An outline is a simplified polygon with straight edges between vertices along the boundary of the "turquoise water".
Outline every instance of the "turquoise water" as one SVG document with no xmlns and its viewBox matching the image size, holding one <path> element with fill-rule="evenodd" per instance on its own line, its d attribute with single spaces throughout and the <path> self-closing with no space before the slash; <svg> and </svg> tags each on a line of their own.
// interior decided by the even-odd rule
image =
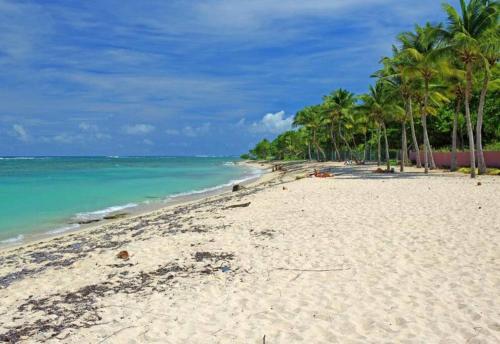
<svg viewBox="0 0 500 344">
<path fill-rule="evenodd" d="M 248 178 L 254 171 L 234 165 L 235 159 L 230 158 L 178 157 L 42 157 L 38 158 L 0 158 L 0 244 L 24 240 L 27 235 L 35 233 L 55 233 L 78 227 L 75 222 L 87 219 L 98 219 L 112 212 L 129 208 L 148 202 L 158 202 L 170 196 L 215 188 L 232 181 Z"/>
</svg>

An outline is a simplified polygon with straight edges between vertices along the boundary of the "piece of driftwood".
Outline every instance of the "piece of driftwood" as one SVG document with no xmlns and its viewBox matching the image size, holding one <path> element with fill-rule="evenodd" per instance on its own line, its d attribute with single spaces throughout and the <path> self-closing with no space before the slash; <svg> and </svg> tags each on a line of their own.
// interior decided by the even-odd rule
<svg viewBox="0 0 500 344">
<path fill-rule="evenodd" d="M 250 202 L 246 202 L 248 203 L 237 204 L 231 205 L 224 208 L 222 209 L 227 209 L 243 207 L 247 207 L 252 203 Z"/>
<path fill-rule="evenodd" d="M 383 169 L 379 167 L 377 169 L 372 171 L 372 173 L 395 173 L 395 172 L 394 168 L 388 169 L 390 170 Z"/>
<path fill-rule="evenodd" d="M 325 178 L 334 177 L 334 175 L 332 173 L 324 171 L 319 171 L 315 169 L 313 173 L 309 175 L 312 177 L 321 178 Z"/>
<path fill-rule="evenodd" d="M 286 170 L 283 165 L 280 164 L 276 164 L 272 166 L 272 172 L 279 171 L 286 171 Z"/>
<path fill-rule="evenodd" d="M 288 268 L 284 268 L 281 267 L 273 269 L 275 270 L 288 271 L 307 272 L 326 272 L 341 271 L 350 270 L 350 267 L 344 268 L 323 269 L 302 269 Z"/>
</svg>

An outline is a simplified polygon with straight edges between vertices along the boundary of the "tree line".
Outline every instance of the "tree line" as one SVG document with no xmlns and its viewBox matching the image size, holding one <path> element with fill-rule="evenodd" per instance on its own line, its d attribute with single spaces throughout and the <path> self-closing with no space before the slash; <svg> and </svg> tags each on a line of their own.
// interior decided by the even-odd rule
<svg viewBox="0 0 500 344">
<path fill-rule="evenodd" d="M 487 169 L 483 154 L 484 148 L 500 150 L 499 69 L 497 64 L 500 49 L 499 2 L 486 0 L 461 0 L 458 10 L 449 4 L 442 5 L 448 19 L 446 23 L 416 25 L 414 31 L 400 33 L 392 49 L 392 55 L 380 59 L 380 68 L 371 75 L 375 80 L 365 94 L 356 95 L 344 89 L 338 89 L 323 97 L 320 104 L 305 107 L 296 113 L 293 124 L 295 129 L 280 134 L 272 141 L 264 139 L 241 158 L 292 160 L 290 159 L 345 160 L 363 161 L 370 160 L 384 161 L 390 169 L 391 152 L 399 162 L 401 171 L 410 163 L 408 151 L 423 151 L 423 159 L 416 153 L 416 166 L 427 170 L 437 168 L 432 154 L 436 149 L 451 150 L 451 171 L 457 170 L 457 150 L 469 150 L 471 177 L 486 173 Z"/>
</svg>

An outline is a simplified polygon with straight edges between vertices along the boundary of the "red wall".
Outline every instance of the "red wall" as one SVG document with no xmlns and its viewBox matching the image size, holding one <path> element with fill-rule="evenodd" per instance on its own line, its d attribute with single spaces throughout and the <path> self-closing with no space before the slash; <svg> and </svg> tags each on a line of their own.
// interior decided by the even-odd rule
<svg viewBox="0 0 500 344">
<path fill-rule="evenodd" d="M 449 167 L 451 162 L 451 153 L 447 152 L 434 152 L 433 155 L 435 162 L 438 167 Z M 489 167 L 495 167 L 500 168 L 500 152 L 483 152 L 485 157 L 486 165 Z M 457 152 L 457 165 L 460 167 L 470 167 L 470 157 L 469 152 Z M 410 158 L 414 163 L 416 159 L 416 152 L 410 152 Z M 420 154 L 422 165 L 424 161 L 424 155 L 421 150 Z"/>
</svg>

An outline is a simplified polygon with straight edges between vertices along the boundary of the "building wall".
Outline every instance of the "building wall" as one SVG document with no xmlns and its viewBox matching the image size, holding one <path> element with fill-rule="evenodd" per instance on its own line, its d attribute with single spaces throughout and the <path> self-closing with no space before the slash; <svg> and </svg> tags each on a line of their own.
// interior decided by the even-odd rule
<svg viewBox="0 0 500 344">
<path fill-rule="evenodd" d="M 438 167 L 450 167 L 451 161 L 451 152 L 434 152 L 433 155 L 435 162 Z M 493 167 L 500 168 L 500 152 L 484 152 L 485 161 L 488 167 Z M 470 167 L 470 157 L 469 152 L 457 152 L 457 165 L 460 167 Z M 416 152 L 410 152 L 410 158 L 414 163 L 416 160 Z M 422 163 L 424 162 L 424 154 L 421 150 L 420 155 Z"/>
</svg>

